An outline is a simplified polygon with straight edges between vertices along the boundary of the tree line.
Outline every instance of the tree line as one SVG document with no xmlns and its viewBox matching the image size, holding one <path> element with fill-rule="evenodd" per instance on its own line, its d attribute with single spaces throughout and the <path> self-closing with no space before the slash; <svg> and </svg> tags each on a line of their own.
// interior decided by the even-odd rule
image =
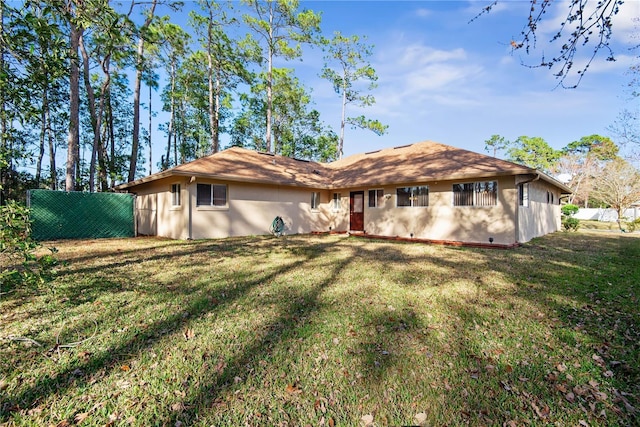
<svg viewBox="0 0 640 427">
<path fill-rule="evenodd" d="M 298 0 L 244 0 L 240 3 L 199 0 L 189 14 L 187 23 L 174 21 L 185 5 L 173 0 L 131 0 L 116 6 L 108 0 L 27 0 L 20 4 L 0 0 L 0 202 L 21 197 L 27 188 L 64 189 L 70 191 L 107 191 L 117 183 L 134 180 L 146 171 L 163 170 L 220 150 L 223 134 L 229 144 L 299 158 L 328 161 L 342 156 L 345 126 L 368 129 L 378 134 L 386 133 L 386 125 L 365 117 L 348 117 L 345 110 L 351 102 L 365 107 L 376 102 L 370 92 L 378 77 L 368 61 L 373 49 L 363 37 L 336 32 L 331 39 L 321 36 L 321 14 L 301 8 Z M 323 50 L 325 63 L 317 73 L 330 81 L 336 92 L 336 102 L 343 109 L 339 134 L 325 124 L 313 104 L 311 90 L 304 86 L 287 63 L 302 59 L 306 47 Z M 152 164 L 154 125 L 165 134 L 160 164 Z M 152 120 L 160 109 L 168 114 L 168 121 L 155 125 Z M 65 165 L 56 164 L 59 150 L 67 151 Z M 162 105 L 153 105 L 154 91 L 159 91 Z M 147 109 L 148 122 L 141 123 L 141 110 Z M 167 76 L 164 86 L 159 86 L 160 76 Z M 25 165 L 35 169 L 34 173 L 25 172 Z"/>
<path fill-rule="evenodd" d="M 609 137 L 593 134 L 572 142 L 559 150 L 554 149 L 541 137 L 521 136 L 512 142 L 499 135 L 493 135 L 485 141 L 485 150 L 495 157 L 500 153 L 508 160 L 542 171 L 564 182 L 573 192 L 566 198 L 566 203 L 586 207 L 611 207 L 617 211 L 620 224 L 625 210 L 640 201 L 640 172 L 630 161 L 621 156 L 620 147 Z"/>
</svg>

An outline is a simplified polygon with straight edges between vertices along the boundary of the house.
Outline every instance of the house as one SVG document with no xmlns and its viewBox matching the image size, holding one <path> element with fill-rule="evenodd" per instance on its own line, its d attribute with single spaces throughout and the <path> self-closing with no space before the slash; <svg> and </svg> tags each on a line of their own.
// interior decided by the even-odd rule
<svg viewBox="0 0 640 427">
<path fill-rule="evenodd" d="M 136 217 L 138 234 L 164 236 L 177 239 L 196 239 L 267 234 L 276 215 L 284 220 L 286 233 L 338 232 L 359 233 L 372 236 L 507 246 L 511 246 L 560 229 L 560 198 L 571 192 L 569 188 L 537 170 L 477 153 L 429 141 L 353 155 L 331 163 L 322 163 L 296 159 L 234 147 L 141 179 L 117 186 L 115 190 L 136 193 Z"/>
</svg>

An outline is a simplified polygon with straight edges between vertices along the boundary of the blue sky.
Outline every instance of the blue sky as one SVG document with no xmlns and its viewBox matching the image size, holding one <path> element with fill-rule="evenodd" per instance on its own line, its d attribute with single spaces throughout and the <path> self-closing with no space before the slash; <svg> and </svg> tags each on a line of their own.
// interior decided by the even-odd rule
<svg viewBox="0 0 640 427">
<path fill-rule="evenodd" d="M 555 54 L 548 42 L 552 31 L 558 29 L 558 16 L 550 15 L 541 26 L 538 38 L 538 49 L 530 55 L 512 52 L 509 42 L 520 33 L 528 15 L 529 1 L 503 1 L 489 14 L 469 23 L 489 1 L 304 1 L 302 6 L 322 12 L 324 33 L 340 30 L 344 34 L 366 35 L 369 43 L 375 46 L 371 62 L 379 77 L 375 105 L 364 110 L 350 109 L 352 115 L 363 114 L 389 125 L 388 133 L 381 137 L 370 132 L 347 130 L 345 141 L 345 155 L 429 139 L 483 153 L 485 140 L 497 133 L 512 141 L 521 135 L 542 137 L 555 148 L 560 148 L 580 137 L 596 133 L 605 134 L 621 109 L 630 107 L 625 87 L 629 80 L 627 72 L 632 62 L 633 18 L 640 16 L 640 2 L 632 0 L 624 4 L 615 22 L 613 46 L 617 62 L 605 62 L 605 52 L 596 59 L 576 90 L 557 87 L 558 81 L 548 69 L 525 67 L 522 63 L 533 65 L 539 62 L 542 53 Z M 312 87 L 315 100 L 324 120 L 336 129 L 339 125 L 340 100 L 327 82 L 317 78 L 317 69 L 322 66 L 320 53 L 295 66 L 308 86 Z M 552 11 L 558 14 L 567 10 L 559 1 Z"/>
<path fill-rule="evenodd" d="M 634 108 L 625 89 L 630 79 L 628 71 L 638 53 L 629 49 L 640 42 L 636 35 L 639 23 L 632 21 L 640 15 L 640 0 L 627 0 L 615 20 L 612 44 L 617 62 L 605 62 L 606 52 L 598 56 L 576 90 L 558 87 L 558 81 L 548 69 L 527 67 L 521 64 L 536 65 L 544 53 L 548 56 L 558 54 L 548 42 L 566 13 L 567 4 L 558 0 L 539 28 L 537 49 L 527 56 L 524 52 L 513 53 L 509 43 L 518 36 L 528 16 L 529 1 L 503 0 L 489 13 L 469 23 L 490 1 L 362 1 L 302 1 L 300 6 L 322 13 L 322 30 L 326 37 L 339 30 L 344 34 L 365 36 L 374 49 L 370 62 L 379 77 L 378 86 L 372 93 L 377 101 L 375 105 L 362 110 L 350 105 L 347 114 L 377 119 L 389 126 L 387 134 L 380 136 L 368 131 L 347 129 L 345 137 L 345 155 L 428 140 L 432 140 L 478 152 L 484 152 L 484 141 L 495 133 L 514 141 L 520 135 L 542 137 L 556 150 L 577 139 L 592 134 L 610 135 L 607 130 L 623 108 Z M 303 60 L 276 64 L 296 69 L 297 75 L 312 94 L 323 121 L 339 133 L 341 100 L 329 83 L 318 76 L 323 65 L 323 53 L 318 49 L 306 49 Z M 154 172 L 165 138 L 159 131 L 154 137 Z M 590 54 L 591 48 L 581 51 L 581 58 Z M 186 1 L 185 10 L 196 6 Z M 575 75 L 566 80 L 569 85 L 574 82 Z M 155 122 L 164 120 L 161 113 Z"/>
</svg>

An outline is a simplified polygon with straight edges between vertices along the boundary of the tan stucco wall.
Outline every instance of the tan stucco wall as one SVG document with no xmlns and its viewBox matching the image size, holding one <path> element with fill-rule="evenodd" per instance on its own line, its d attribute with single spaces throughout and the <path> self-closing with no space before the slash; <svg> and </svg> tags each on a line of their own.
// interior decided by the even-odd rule
<svg viewBox="0 0 640 427">
<path fill-rule="evenodd" d="M 188 208 L 186 204 L 188 200 L 188 182 L 186 178 L 168 178 L 136 187 L 136 213 L 137 233 L 145 235 L 155 235 L 177 239 L 188 239 Z M 181 192 L 181 206 L 172 206 L 171 189 L 172 184 L 180 184 Z"/>
<path fill-rule="evenodd" d="M 515 209 L 517 198 L 513 177 L 495 179 L 498 183 L 498 202 L 496 206 L 483 207 L 467 206 L 453 206 L 453 183 L 474 182 L 469 180 L 422 183 L 409 185 L 429 185 L 429 207 L 397 207 L 396 186 L 392 186 L 352 189 L 342 191 L 343 195 L 349 196 L 350 191 L 365 190 L 364 226 L 367 234 L 383 236 L 481 243 L 489 244 L 489 238 L 492 237 L 495 244 L 515 244 Z M 368 208 L 368 190 L 383 189 L 385 195 L 383 207 Z"/>
<path fill-rule="evenodd" d="M 534 237 L 556 231 L 560 228 L 559 190 L 541 181 L 529 183 L 529 208 L 519 207 L 515 176 L 495 178 L 498 183 L 498 202 L 496 206 L 482 207 L 453 206 L 453 183 L 473 181 L 447 181 L 418 184 L 429 186 L 429 207 L 396 207 L 396 186 L 319 190 L 321 203 L 317 210 L 311 210 L 311 194 L 314 190 L 278 186 L 216 181 L 203 179 L 171 178 L 136 187 L 138 230 L 139 234 L 153 234 L 178 239 L 196 239 L 268 234 L 271 223 L 276 216 L 282 217 L 286 225 L 285 234 L 293 234 L 315 232 L 349 232 L 349 197 L 351 191 L 365 191 L 364 227 L 366 234 L 393 237 L 423 239 L 483 243 L 489 243 L 489 237 L 496 244 L 510 244 L 527 241 Z M 196 184 L 200 183 L 227 184 L 227 207 L 196 207 Z M 383 189 L 385 195 L 383 206 L 376 208 L 368 208 L 368 190 Z M 171 186 L 174 182 L 181 184 L 181 207 L 171 206 Z M 554 205 L 546 205 L 546 191 L 554 191 Z M 333 209 L 333 193 L 341 194 L 339 209 Z"/>
<path fill-rule="evenodd" d="M 135 208 L 136 231 L 139 235 L 157 235 L 157 193 L 149 193 L 139 192 L 136 197 L 135 202 L 136 210 Z"/>
<path fill-rule="evenodd" d="M 191 238 L 195 239 L 269 234 L 272 222 L 276 216 L 280 216 L 285 222 L 285 234 L 296 234 L 322 230 L 328 230 L 330 219 L 328 192 L 316 190 L 321 196 L 321 204 L 317 210 L 311 210 L 311 197 L 312 189 L 300 189 L 278 186 L 274 186 L 238 183 L 227 183 L 227 193 L 228 205 L 224 207 L 196 207 L 196 183 L 226 184 L 222 182 L 201 179 L 189 185 L 192 190 L 190 199 L 192 212 L 192 225 Z"/>
<path fill-rule="evenodd" d="M 523 243 L 527 242 L 534 238 L 558 231 L 561 227 L 560 193 L 557 188 L 541 180 L 537 180 L 529 183 L 529 199 L 528 206 L 518 206 L 518 225 L 517 230 L 518 238 L 518 242 Z M 547 192 L 553 193 L 553 203 L 547 203 Z"/>
<path fill-rule="evenodd" d="M 335 213 L 330 210 L 330 198 L 332 194 L 325 190 L 314 190 L 320 193 L 320 205 L 318 209 L 311 210 L 311 199 L 312 189 L 297 189 L 288 187 L 225 182 L 202 179 L 192 181 L 187 178 L 161 180 L 136 187 L 136 197 L 138 233 L 181 239 L 196 239 L 269 234 L 272 222 L 276 216 L 282 217 L 285 223 L 285 234 L 308 233 L 314 231 L 328 231 L 331 224 L 336 224 Z M 196 206 L 196 183 L 223 184 L 227 185 L 227 207 Z M 171 206 L 171 184 L 181 184 L 181 206 Z"/>
</svg>

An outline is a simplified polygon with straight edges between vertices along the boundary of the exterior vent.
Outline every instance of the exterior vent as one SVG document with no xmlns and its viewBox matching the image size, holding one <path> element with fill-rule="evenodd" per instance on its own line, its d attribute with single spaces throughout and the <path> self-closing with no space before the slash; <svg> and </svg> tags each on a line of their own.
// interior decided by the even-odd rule
<svg viewBox="0 0 640 427">
<path fill-rule="evenodd" d="M 393 148 L 395 149 L 399 149 L 409 147 L 414 144 L 406 144 L 408 145 L 397 146 Z"/>
<path fill-rule="evenodd" d="M 377 153 L 381 151 L 382 150 L 375 150 L 373 151 L 365 152 L 365 156 L 366 155 Z"/>
</svg>

